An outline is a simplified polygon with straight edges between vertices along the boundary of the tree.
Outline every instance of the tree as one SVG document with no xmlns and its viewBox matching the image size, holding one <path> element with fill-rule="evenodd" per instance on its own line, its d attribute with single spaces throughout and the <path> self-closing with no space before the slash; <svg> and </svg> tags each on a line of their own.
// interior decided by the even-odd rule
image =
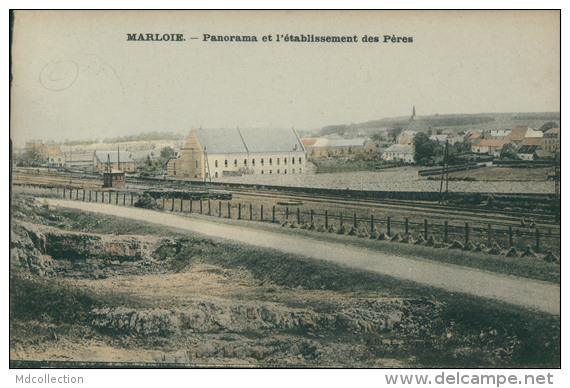
<svg viewBox="0 0 570 388">
<path fill-rule="evenodd" d="M 164 147 L 161 151 L 160 156 L 161 158 L 168 159 L 175 156 L 175 151 L 170 147 Z"/>
<path fill-rule="evenodd" d="M 517 155 L 516 146 L 512 143 L 508 142 L 510 143 L 505 144 L 502 149 L 500 154 L 500 158 L 509 159 L 517 159 Z"/>
<path fill-rule="evenodd" d="M 545 132 L 550 129 L 553 128 L 560 126 L 555 122 L 549 122 L 544 124 L 539 128 L 540 131 Z"/>
<path fill-rule="evenodd" d="M 414 146 L 414 158 L 417 164 L 422 165 L 431 165 L 435 164 L 436 158 L 442 154 L 442 150 L 439 147 L 436 141 L 430 140 L 428 134 L 421 132 L 415 135 L 413 140 Z"/>
</svg>

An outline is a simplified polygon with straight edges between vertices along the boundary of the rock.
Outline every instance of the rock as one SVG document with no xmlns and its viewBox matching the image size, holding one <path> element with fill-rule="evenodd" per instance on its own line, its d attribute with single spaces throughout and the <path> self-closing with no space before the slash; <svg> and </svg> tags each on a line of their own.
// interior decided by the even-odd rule
<svg viewBox="0 0 570 388">
<path fill-rule="evenodd" d="M 352 236 L 356 236 L 358 233 L 357 229 L 353 227 L 351 227 L 351 228 L 347 234 L 347 235 Z"/>
<path fill-rule="evenodd" d="M 432 247 L 437 244 L 437 242 L 435 238 L 433 237 L 435 236 L 430 236 L 428 240 L 425 243 L 426 246 L 430 246 Z"/>
<path fill-rule="evenodd" d="M 404 235 L 404 237 L 399 241 L 402 243 L 404 243 L 413 244 L 415 241 L 412 236 L 412 235 L 408 233 L 409 234 Z"/>
<path fill-rule="evenodd" d="M 423 237 L 423 236 L 420 235 L 418 239 L 414 244 L 417 245 L 422 245 L 426 243 L 426 241 Z"/>
<path fill-rule="evenodd" d="M 549 251 L 543 259 L 545 261 L 551 263 L 560 261 L 559 260 L 559 258 L 551 251 Z"/>
<path fill-rule="evenodd" d="M 233 358 L 234 356 L 234 352 L 233 348 L 229 347 L 225 347 L 224 350 L 224 357 L 229 358 Z"/>
<path fill-rule="evenodd" d="M 499 244 L 494 243 L 492 247 L 491 248 L 488 253 L 491 254 L 496 255 L 500 255 L 502 252 L 501 248 L 497 245 Z"/>
<path fill-rule="evenodd" d="M 346 234 L 347 230 L 347 229 L 344 225 L 335 233 L 340 234 Z"/>
<path fill-rule="evenodd" d="M 377 239 L 382 241 L 386 241 L 390 240 L 390 237 L 385 233 L 380 233 Z"/>
<path fill-rule="evenodd" d="M 369 238 L 372 239 L 377 239 L 379 236 L 378 232 L 374 231 L 372 233 L 371 231 Z"/>
<path fill-rule="evenodd" d="M 483 244 L 479 243 L 474 250 L 474 252 L 483 252 L 487 251 L 487 247 Z"/>
<path fill-rule="evenodd" d="M 506 257 L 519 257 L 520 255 L 518 251 L 517 251 L 515 247 L 511 247 L 508 252 L 507 251 Z"/>
<path fill-rule="evenodd" d="M 247 310 L 247 315 L 248 319 L 257 319 L 258 317 L 258 313 L 256 309 L 255 308 L 251 308 Z"/>
<path fill-rule="evenodd" d="M 522 257 L 524 257 L 537 258 L 538 256 L 531 248 L 530 246 L 527 246 L 525 250 L 521 256 Z"/>
<path fill-rule="evenodd" d="M 309 226 L 308 225 L 307 223 L 302 223 L 300 227 L 300 229 L 307 230 Z"/>
<path fill-rule="evenodd" d="M 222 326 L 216 323 L 214 323 L 207 326 L 209 332 L 210 331 L 214 331 L 214 332 L 222 330 L 223 328 Z"/>
<path fill-rule="evenodd" d="M 398 234 L 400 233 L 396 233 L 393 237 L 391 237 L 390 241 L 393 242 L 399 242 L 401 239 L 400 235 Z"/>
<path fill-rule="evenodd" d="M 252 354 L 252 357 L 259 360 L 263 359 L 265 356 L 263 349 L 255 349 Z"/>
<path fill-rule="evenodd" d="M 330 226 L 327 231 L 329 233 L 336 233 L 336 229 L 332 226 Z"/>
<path fill-rule="evenodd" d="M 308 228 L 308 230 L 313 231 L 317 230 L 317 228 L 315 224 L 313 223 L 312 222 Z"/>
<path fill-rule="evenodd" d="M 282 223 L 281 226 L 282 227 L 286 228 L 291 226 L 291 224 L 287 221 L 286 221 Z"/>
<path fill-rule="evenodd" d="M 471 251 L 475 250 L 475 246 L 470 242 L 468 242 L 463 249 L 465 251 Z"/>
<path fill-rule="evenodd" d="M 364 332 L 374 333 L 376 331 L 373 324 L 369 322 L 364 321 L 360 321 L 359 324 L 362 328 Z"/>
<path fill-rule="evenodd" d="M 314 321 L 311 319 L 307 317 L 300 317 L 299 320 L 299 326 L 304 327 L 314 327 L 315 325 Z"/>
<path fill-rule="evenodd" d="M 447 249 L 458 249 L 462 250 L 464 247 L 464 245 L 460 242 L 456 240 L 455 240 L 451 246 Z"/>
</svg>

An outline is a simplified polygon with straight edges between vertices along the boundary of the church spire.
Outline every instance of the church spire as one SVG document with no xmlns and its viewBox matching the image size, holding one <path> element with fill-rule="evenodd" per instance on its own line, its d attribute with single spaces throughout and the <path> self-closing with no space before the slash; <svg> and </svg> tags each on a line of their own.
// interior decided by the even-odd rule
<svg viewBox="0 0 570 388">
<path fill-rule="evenodd" d="M 415 104 L 414 106 L 413 104 L 413 112 L 411 117 L 410 120 L 415 120 L 416 118 Z"/>
</svg>

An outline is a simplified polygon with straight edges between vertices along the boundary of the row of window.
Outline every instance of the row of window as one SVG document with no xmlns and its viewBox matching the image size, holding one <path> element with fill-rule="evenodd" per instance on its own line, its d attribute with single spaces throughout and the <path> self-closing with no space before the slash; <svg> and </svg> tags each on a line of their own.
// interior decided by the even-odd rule
<svg viewBox="0 0 570 388">
<path fill-rule="evenodd" d="M 217 178 L 219 177 L 218 172 L 215 172 L 214 177 Z M 295 169 L 292 169 L 291 172 L 293 174 L 295 174 Z M 277 169 L 276 173 L 278 174 L 280 173 L 280 169 Z M 302 173 L 302 169 L 300 167 L 299 169 L 299 173 Z M 287 169 L 284 169 L 284 174 L 287 174 Z M 269 170 L 269 174 L 272 174 L 273 172 L 273 170 Z M 264 174 L 264 170 L 261 170 L 261 174 Z M 176 175 L 175 173 L 174 175 Z"/>
<path fill-rule="evenodd" d="M 238 167 L 238 161 L 236 158 L 234 161 L 234 167 Z M 298 157 L 298 163 L 302 165 L 302 157 Z M 269 158 L 269 165 L 273 165 L 273 158 Z M 276 164 L 280 166 L 280 158 L 276 158 Z M 224 160 L 224 166 L 228 168 L 228 160 Z M 215 160 L 214 164 L 216 169 L 217 167 L 218 169 L 218 160 Z M 283 160 L 284 165 L 287 165 L 287 159 L 286 156 Z M 291 158 L 291 164 L 295 164 L 295 157 Z M 264 166 L 264 158 L 261 158 L 261 166 Z M 244 159 L 243 164 L 245 166 L 247 166 L 247 159 Z M 253 166 L 255 166 L 255 159 L 252 159 L 251 164 Z"/>
</svg>

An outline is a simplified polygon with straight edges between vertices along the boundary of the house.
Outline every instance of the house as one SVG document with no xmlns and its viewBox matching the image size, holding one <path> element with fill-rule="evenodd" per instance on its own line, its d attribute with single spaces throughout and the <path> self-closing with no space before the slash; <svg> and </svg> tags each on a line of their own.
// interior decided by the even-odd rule
<svg viewBox="0 0 570 388">
<path fill-rule="evenodd" d="M 471 134 L 467 139 L 472 145 L 477 144 L 483 137 L 482 133 L 478 132 Z"/>
<path fill-rule="evenodd" d="M 539 145 L 522 145 L 517 151 L 517 158 L 523 160 L 533 160 L 535 152 L 539 149 Z"/>
<path fill-rule="evenodd" d="M 414 163 L 414 151 L 412 145 L 400 145 L 396 144 L 391 146 L 384 151 L 381 156 L 381 159 L 388 161 L 403 161 L 406 163 Z"/>
<path fill-rule="evenodd" d="M 488 154 L 494 156 L 500 156 L 501 151 L 505 144 L 509 143 L 509 140 L 505 139 L 500 140 L 494 139 L 482 139 L 476 145 L 472 145 L 471 149 L 473 153 L 483 153 Z"/>
<path fill-rule="evenodd" d="M 450 145 L 454 145 L 454 144 L 462 142 L 465 140 L 465 136 L 457 134 L 458 133 L 452 133 L 447 136 L 447 141 L 448 141 Z"/>
<path fill-rule="evenodd" d="M 396 143 L 400 145 L 410 146 L 413 145 L 413 139 L 418 132 L 416 131 L 406 131 L 408 130 L 401 132 L 396 138 Z"/>
<path fill-rule="evenodd" d="M 112 171 L 103 173 L 103 181 L 104 179 L 103 186 L 105 188 L 122 188 L 124 184 L 125 178 L 125 173 L 124 171 L 112 170 Z"/>
<path fill-rule="evenodd" d="M 34 140 L 26 143 L 26 152 L 28 157 L 32 159 L 39 160 L 47 160 L 53 158 L 56 160 L 60 157 L 60 145 L 52 140 L 44 144 L 38 140 Z"/>
<path fill-rule="evenodd" d="M 337 135 L 323 138 L 301 139 L 301 141 L 307 152 L 307 156 L 315 158 L 323 157 L 344 156 L 353 156 L 357 154 L 377 152 L 377 145 L 370 138 L 361 136 L 350 138 L 343 138 Z"/>
<path fill-rule="evenodd" d="M 513 142 L 518 148 L 521 144 L 522 146 L 522 141 L 525 137 L 526 133 L 528 129 L 526 126 L 515 126 L 508 134 L 504 139 Z"/>
<path fill-rule="evenodd" d="M 445 145 L 445 144 L 448 139 L 448 135 L 442 134 L 440 135 L 433 135 L 429 136 L 429 139 L 438 143 L 438 145 Z"/>
<path fill-rule="evenodd" d="M 490 137 L 497 140 L 501 140 L 505 138 L 510 132 L 512 130 L 508 129 L 501 129 L 497 130 L 491 130 L 489 134 Z"/>
<path fill-rule="evenodd" d="M 545 132 L 541 142 L 541 146 L 543 150 L 550 152 L 555 152 L 560 150 L 560 127 L 556 127 L 550 129 Z"/>
<path fill-rule="evenodd" d="M 170 159 L 167 164 L 167 173 L 169 178 L 188 180 L 202 180 L 227 176 L 247 174 L 301 174 L 306 173 L 306 151 L 295 129 L 204 129 L 200 128 L 191 131 L 185 146 L 181 150 L 180 157 Z"/>
<path fill-rule="evenodd" d="M 94 171 L 100 173 L 112 171 L 116 170 L 131 173 L 135 172 L 135 166 L 134 161 L 129 153 L 125 152 L 99 152 L 95 151 L 93 157 L 93 167 Z"/>
</svg>

